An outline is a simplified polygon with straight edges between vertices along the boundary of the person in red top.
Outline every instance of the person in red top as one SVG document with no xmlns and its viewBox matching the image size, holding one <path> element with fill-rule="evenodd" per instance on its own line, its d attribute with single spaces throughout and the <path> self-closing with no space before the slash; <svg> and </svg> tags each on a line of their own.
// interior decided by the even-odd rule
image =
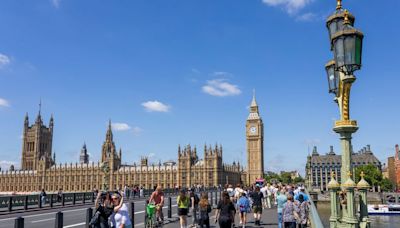
<svg viewBox="0 0 400 228">
<path fill-rule="evenodd" d="M 164 219 L 162 210 L 164 203 L 164 194 L 161 187 L 159 186 L 158 186 L 155 191 L 151 194 L 149 201 L 149 203 L 154 203 L 156 207 L 156 214 L 157 220 L 161 220 L 162 223 Z"/>
</svg>

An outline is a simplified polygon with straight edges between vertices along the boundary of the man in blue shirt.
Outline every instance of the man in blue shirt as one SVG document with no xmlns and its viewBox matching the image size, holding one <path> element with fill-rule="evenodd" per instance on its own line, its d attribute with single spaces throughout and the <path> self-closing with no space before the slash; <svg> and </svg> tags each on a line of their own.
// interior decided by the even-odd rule
<svg viewBox="0 0 400 228">
<path fill-rule="evenodd" d="M 278 227 L 281 228 L 283 227 L 283 224 L 282 211 L 287 201 L 287 197 L 286 197 L 284 188 L 277 192 L 278 196 L 276 198 L 277 203 L 278 221 Z"/>
<path fill-rule="evenodd" d="M 299 193 L 295 195 L 294 199 L 297 201 L 299 200 L 299 195 L 303 195 L 304 202 L 305 201 L 309 202 L 309 196 L 305 193 L 305 189 L 303 185 L 300 189 L 300 192 Z"/>
</svg>

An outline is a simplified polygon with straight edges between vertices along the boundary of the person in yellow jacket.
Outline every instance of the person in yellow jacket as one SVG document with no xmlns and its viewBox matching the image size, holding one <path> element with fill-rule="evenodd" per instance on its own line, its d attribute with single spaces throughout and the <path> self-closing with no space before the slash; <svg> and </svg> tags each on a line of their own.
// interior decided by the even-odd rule
<svg viewBox="0 0 400 228">
<path fill-rule="evenodd" d="M 186 190 L 182 189 L 180 192 L 179 196 L 177 198 L 178 211 L 178 215 L 180 219 L 180 227 L 183 228 L 187 228 L 187 219 L 188 211 L 190 203 L 190 199 L 188 195 L 187 197 Z"/>
</svg>

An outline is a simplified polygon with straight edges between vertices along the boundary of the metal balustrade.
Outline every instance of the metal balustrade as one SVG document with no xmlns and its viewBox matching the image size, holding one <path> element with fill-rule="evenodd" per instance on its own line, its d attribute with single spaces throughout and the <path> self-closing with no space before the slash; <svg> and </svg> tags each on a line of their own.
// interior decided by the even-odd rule
<svg viewBox="0 0 400 228">
<path fill-rule="evenodd" d="M 84 193 L 64 193 L 65 199 L 70 200 L 71 204 L 74 197 L 77 202 L 84 202 L 81 200 L 85 199 L 85 203 L 89 195 L 94 193 L 91 192 Z M 163 190 L 166 197 L 165 201 L 168 207 L 167 210 L 168 210 L 167 217 L 170 220 L 172 216 L 172 203 L 171 196 L 178 193 L 173 189 Z M 135 225 L 135 202 L 129 200 L 136 199 L 140 199 L 139 195 L 136 197 L 127 197 L 127 203 L 129 210 L 129 215 L 132 222 L 132 227 L 136 226 Z M 211 200 L 209 197 L 209 201 L 213 206 L 213 201 L 212 196 L 215 195 L 215 202 L 217 202 L 217 197 L 220 198 L 221 194 L 221 190 L 213 188 L 208 188 L 206 189 L 202 189 L 201 192 L 207 192 L 211 195 Z M 59 211 L 54 213 L 55 219 L 54 228 L 62 228 L 64 221 L 63 211 Z M 90 206 L 86 211 L 85 221 L 84 222 L 86 227 L 90 228 L 89 223 L 95 211 Z M 14 221 L 14 228 L 24 228 L 25 224 L 23 217 L 17 217 Z M 24 196 L 17 196 L 25 199 L 28 198 L 38 198 L 38 195 L 29 195 L 28 197 Z M 147 193 L 144 197 L 149 197 L 149 194 L 153 192 L 152 190 L 148 190 Z M 36 203 L 37 202 L 41 201 L 36 199 Z M 1 199 L 6 197 L 0 197 Z M 146 209 L 145 211 L 145 217 L 146 215 Z M 56 195 L 55 193 L 51 195 Z M 92 202 L 90 197 L 90 202 Z"/>
<path fill-rule="evenodd" d="M 96 198 L 95 192 L 72 192 L 70 193 L 62 193 L 61 197 L 58 197 L 58 194 L 53 193 L 49 194 L 45 197 L 45 202 L 41 202 L 40 194 L 24 195 L 0 196 L 0 213 L 3 214 L 15 211 L 38 209 L 46 209 L 50 208 L 57 207 L 69 206 L 79 204 L 79 205 L 86 204 L 93 204 Z M 141 198 L 139 192 L 134 195 L 132 190 L 128 190 L 126 196 L 127 199 L 132 199 Z M 175 189 L 164 189 L 164 194 L 167 196 L 174 195 L 178 193 Z M 153 191 L 153 189 L 143 189 L 143 197 L 148 197 Z M 202 191 L 214 191 L 216 188 L 203 188 Z"/>
</svg>

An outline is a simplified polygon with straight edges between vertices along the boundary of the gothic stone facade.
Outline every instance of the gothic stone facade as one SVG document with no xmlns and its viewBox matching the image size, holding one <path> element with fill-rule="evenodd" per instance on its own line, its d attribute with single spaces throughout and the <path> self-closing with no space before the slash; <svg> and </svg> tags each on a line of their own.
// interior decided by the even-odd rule
<svg viewBox="0 0 400 228">
<path fill-rule="evenodd" d="M 329 152 L 325 155 L 320 155 L 317 150 L 317 147 L 314 147 L 312 154 L 308 156 L 307 160 L 306 169 L 306 179 L 308 183 L 313 189 L 317 190 L 328 191 L 327 184 L 331 179 L 331 172 L 335 172 L 335 178 L 340 184 L 341 178 L 341 155 L 336 155 L 333 149 L 332 145 Z M 369 144 L 357 153 L 352 153 L 352 165 L 353 169 L 359 166 L 370 164 L 373 164 L 380 171 L 382 171 L 382 166 L 379 160 L 375 156 L 371 150 L 371 149 Z"/>
<path fill-rule="evenodd" d="M 25 119 L 21 170 L 10 170 L 0 172 L 0 192 L 35 192 L 44 189 L 50 192 L 54 192 L 60 189 L 67 192 L 90 191 L 95 188 L 102 189 L 105 174 L 100 165 L 106 162 L 110 169 L 107 177 L 109 189 L 121 189 L 125 186 L 142 186 L 146 188 L 152 188 L 157 185 L 167 189 L 177 186 L 188 187 L 198 184 L 205 186 L 214 186 L 230 183 L 234 184 L 240 183 L 243 170 L 238 163 L 227 165 L 222 163 L 222 147 L 204 147 L 204 159 L 197 158 L 196 148 L 186 147 L 182 150 L 178 147 L 178 163 L 168 162 L 150 165 L 147 158 L 142 158 L 140 165 L 121 165 L 122 155 L 122 150 L 117 151 L 114 141 L 110 121 L 102 148 L 101 163 L 89 163 L 86 146 L 82 149 L 79 164 L 55 164 L 55 156 L 51 157 L 52 136 L 54 123 L 52 117 L 48 128 L 44 125 L 39 112 L 37 119 L 33 125 L 29 126 L 28 116 Z"/>
</svg>

